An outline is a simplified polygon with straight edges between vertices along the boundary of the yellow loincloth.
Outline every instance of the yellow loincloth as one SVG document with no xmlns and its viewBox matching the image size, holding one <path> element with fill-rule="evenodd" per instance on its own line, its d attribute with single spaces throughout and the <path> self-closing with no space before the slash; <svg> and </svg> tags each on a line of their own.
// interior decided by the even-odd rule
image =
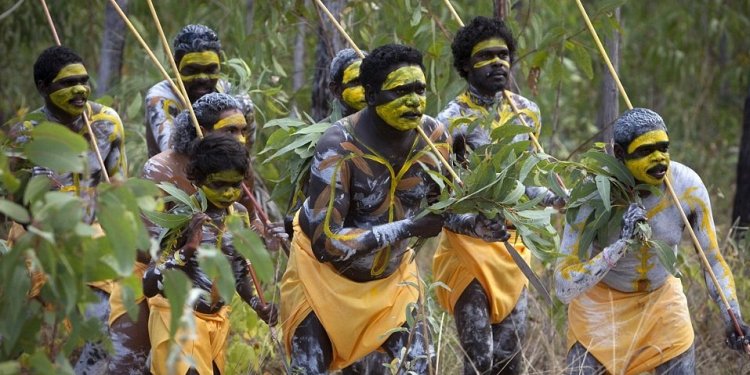
<svg viewBox="0 0 750 375">
<path fill-rule="evenodd" d="M 443 229 L 440 243 L 433 260 L 433 273 L 435 281 L 444 282 L 451 290 L 439 287 L 435 289 L 438 302 L 449 314 L 454 314 L 454 308 L 457 301 L 467 286 L 475 279 L 481 284 L 488 297 L 492 324 L 499 323 L 508 316 L 515 306 L 524 288 L 528 285 L 528 281 L 509 254 L 503 243 L 499 242 L 487 242 L 481 239 L 459 234 Z M 526 262 L 530 262 L 531 252 L 525 247 L 515 231 L 508 231 L 511 235 L 509 241 L 518 251 Z"/>
<path fill-rule="evenodd" d="M 651 370 L 688 350 L 694 341 L 694 336 L 686 300 L 680 280 L 670 276 L 663 286 L 651 292 L 638 292 L 626 293 L 610 288 L 601 282 L 571 302 L 568 309 L 568 350 L 577 341 L 589 351 L 611 373 L 617 375 L 639 374 Z"/>
<path fill-rule="evenodd" d="M 184 374 L 192 367 L 183 357 L 190 357 L 195 364 L 195 368 L 200 375 L 213 375 L 212 362 L 215 362 L 219 370 L 223 375 L 225 364 L 225 350 L 228 333 L 230 327 L 228 315 L 230 310 L 229 306 L 224 306 L 216 314 L 204 314 L 194 311 L 195 331 L 196 336 L 192 339 L 186 336 L 186 332 L 181 329 L 175 334 L 174 339 L 181 349 L 181 355 L 174 363 L 172 372 L 168 372 L 168 358 L 171 346 L 169 328 L 171 318 L 169 302 L 163 297 L 159 295 L 148 299 L 150 309 L 149 320 L 149 334 L 151 345 L 151 354 L 152 358 L 150 370 L 154 375 Z"/>
<path fill-rule="evenodd" d="M 404 255 L 401 265 L 393 274 L 383 279 L 365 282 L 356 282 L 340 275 L 330 264 L 319 262 L 312 252 L 310 240 L 300 228 L 297 217 L 294 219 L 294 233 L 289 261 L 281 283 L 281 322 L 287 353 L 291 353 L 291 339 L 297 327 L 313 310 L 330 338 L 332 349 L 332 361 L 328 369 L 334 370 L 346 367 L 373 351 L 381 347 L 388 337 L 388 331 L 402 326 L 406 321 L 407 305 L 418 302 L 419 292 L 414 285 L 419 285 L 416 264 L 410 261 L 411 252 Z"/>
<path fill-rule="evenodd" d="M 112 281 L 109 287 L 110 291 L 110 297 L 109 301 L 110 305 L 110 311 L 109 322 L 110 326 L 121 316 L 127 312 L 127 309 L 122 298 L 122 284 L 118 281 Z M 148 265 L 140 262 L 135 262 L 133 270 L 133 274 L 142 279 L 143 275 L 148 267 Z M 145 297 L 142 292 L 142 288 L 138 288 L 134 290 L 135 294 L 134 299 L 136 304 L 139 304 L 145 301 Z"/>
</svg>

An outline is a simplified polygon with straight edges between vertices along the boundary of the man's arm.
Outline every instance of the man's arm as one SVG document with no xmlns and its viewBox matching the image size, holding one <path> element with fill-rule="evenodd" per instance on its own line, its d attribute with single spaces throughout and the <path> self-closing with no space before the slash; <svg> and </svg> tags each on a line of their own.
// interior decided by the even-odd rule
<svg viewBox="0 0 750 375">
<path fill-rule="evenodd" d="M 117 112 L 110 108 L 102 108 L 103 117 L 112 122 L 113 129 L 111 134 L 106 141 L 110 144 L 110 149 L 108 155 L 102 155 L 104 163 L 107 169 L 108 174 L 112 180 L 124 180 L 127 173 L 127 160 L 124 148 L 125 139 L 123 123 Z"/>
<path fill-rule="evenodd" d="M 590 259 L 582 259 L 579 255 L 583 230 L 588 217 L 592 211 L 587 205 L 581 208 L 574 223 L 567 223 L 564 229 L 561 247 L 562 258 L 555 270 L 555 284 L 557 297 L 564 303 L 568 304 L 575 298 L 601 281 L 606 275 L 617 263 L 630 247 L 630 240 L 634 238 L 636 224 L 641 221 L 645 221 L 646 211 L 641 205 L 631 204 L 624 215 L 622 232 L 619 239 L 605 248 L 598 254 L 592 257 L 593 244 L 583 253 Z"/>
<path fill-rule="evenodd" d="M 155 95 L 146 97 L 146 123 L 153 135 L 154 139 L 158 145 L 160 151 L 167 151 L 170 147 L 170 140 L 174 124 L 174 118 L 173 114 L 178 113 L 180 109 L 175 102 L 162 96 Z"/>
</svg>

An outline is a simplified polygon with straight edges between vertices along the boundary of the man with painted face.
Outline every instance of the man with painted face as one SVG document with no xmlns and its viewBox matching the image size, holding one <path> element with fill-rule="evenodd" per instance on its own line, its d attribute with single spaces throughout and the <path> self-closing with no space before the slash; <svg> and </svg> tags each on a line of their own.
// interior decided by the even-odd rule
<svg viewBox="0 0 750 375">
<path fill-rule="evenodd" d="M 445 220 L 435 213 L 416 218 L 423 200 L 436 196 L 439 188 L 425 170 L 444 171 L 414 129 L 420 125 L 446 157 L 449 151 L 450 136 L 441 124 L 424 114 L 426 82 L 420 51 L 403 45 L 385 45 L 374 50 L 362 61 L 360 78 L 365 89 L 366 108 L 333 124 L 317 143 L 311 168 L 310 193 L 295 220 L 291 256 L 281 284 L 281 313 L 286 347 L 291 356 L 293 370 L 309 374 L 318 374 L 348 366 L 374 350 L 381 348 L 392 358 L 400 358 L 401 349 L 407 347 L 402 370 L 425 374 L 434 355 L 422 321 L 414 327 L 406 327 L 407 307 L 417 303 L 420 291 L 413 251 L 406 245 L 410 237 L 430 237 L 438 234 L 444 224 L 468 234 L 492 240 L 502 239 L 506 235 L 502 223 L 471 215 L 448 215 Z"/>
<path fill-rule="evenodd" d="M 616 157 L 627 167 L 637 183 L 650 185 L 661 193 L 654 194 L 645 189 L 641 195 L 642 204 L 633 203 L 626 210 L 620 232 L 613 231 L 605 244 L 595 240 L 588 249 L 579 249 L 584 226 L 593 209 L 586 205 L 582 206 L 574 222 L 566 224 L 561 249 L 564 256 L 555 271 L 557 296 L 568 306 L 568 374 L 598 374 L 606 372 L 620 374 L 637 374 L 654 370 L 658 374 L 695 374 L 694 334 L 686 300 L 680 280 L 671 275 L 660 261 L 656 249 L 637 246 L 640 242 L 635 240 L 637 223 L 648 223 L 651 229 L 651 240 L 661 241 L 678 251 L 684 227 L 678 209 L 686 213 L 719 283 L 715 285 L 706 273 L 705 278 L 711 298 L 718 303 L 725 323 L 728 345 L 740 351 L 747 340 L 739 340 L 725 306 L 721 302 L 717 288 L 721 288 L 738 320 L 746 338 L 750 328 L 742 322 L 732 274 L 719 251 L 708 192 L 700 177 L 688 166 L 669 160 L 669 139 L 665 123 L 658 114 L 648 109 L 636 108 L 621 115 L 614 124 L 614 149 Z M 666 191 L 665 178 L 670 180 L 682 206 L 677 208 Z"/>
<path fill-rule="evenodd" d="M 436 280 L 445 283 L 450 289 L 436 288 L 437 300 L 446 310 L 454 315 L 460 342 L 465 354 L 464 373 L 518 374 L 522 371 L 520 349 L 526 332 L 527 302 L 527 280 L 510 256 L 503 243 L 489 243 L 445 229 L 434 258 L 433 271 Z M 465 160 L 469 152 L 491 142 L 490 134 L 494 128 L 507 122 L 514 114 L 510 105 L 502 96 L 509 82 L 511 65 L 515 50 L 515 43 L 510 31 L 502 21 L 483 17 L 476 17 L 466 26 L 459 30 L 452 44 L 454 66 L 461 76 L 467 80 L 468 88 L 448 104 L 436 119 L 449 126 L 454 138 L 453 149 L 458 161 Z M 540 128 L 540 113 L 536 104 L 518 94 L 511 94 L 511 98 L 519 109 L 526 122 L 536 129 Z M 527 187 L 526 192 L 531 198 L 543 195 L 541 204 L 562 206 L 564 202 L 545 188 Z M 526 249 L 514 230 L 509 230 L 510 241 L 526 261 L 530 262 L 531 252 Z M 475 128 L 456 120 L 468 119 L 481 121 Z M 519 134 L 513 141 L 529 140 L 528 134 Z M 513 122 L 521 126 L 519 118 Z"/>
<path fill-rule="evenodd" d="M 329 89 L 339 105 L 341 117 L 349 116 L 363 109 L 367 106 L 363 87 L 360 80 L 360 68 L 362 61 L 356 51 L 350 48 L 340 50 L 333 59 L 330 65 L 329 78 L 330 76 Z"/>
<path fill-rule="evenodd" d="M 155 374 L 224 374 L 225 357 L 224 353 L 229 327 L 229 307 L 223 299 L 213 297 L 214 281 L 201 269 L 197 259 L 196 250 L 200 244 L 218 247 L 229 260 L 237 292 L 244 301 L 253 308 L 262 320 L 272 326 L 276 324 L 277 314 L 275 305 L 263 305 L 255 293 L 247 266 L 247 261 L 234 247 L 232 233 L 226 229 L 226 220 L 232 215 L 239 215 L 247 227 L 250 223 L 244 207 L 237 202 L 242 194 L 241 185 L 250 167 L 247 148 L 232 136 L 213 131 L 203 139 L 195 141 L 187 168 L 188 177 L 206 198 L 208 207 L 204 213 L 195 214 L 184 230 L 169 233 L 162 239 L 159 259 L 152 262 L 143 279 L 144 294 L 149 297 L 150 314 L 149 319 L 149 332 L 152 348 L 151 372 Z M 169 332 L 171 309 L 163 288 L 163 274 L 179 270 L 185 273 L 192 282 L 194 287 L 205 291 L 194 304 L 195 338 L 177 340 L 182 352 L 180 357 L 172 364 L 172 372 L 168 367 L 170 348 L 174 344 Z M 191 362 L 184 357 L 190 357 Z"/>
<path fill-rule="evenodd" d="M 217 35 L 213 30 L 203 25 L 187 25 L 176 36 L 173 43 L 174 60 L 178 67 L 181 78 L 185 86 L 190 102 L 194 103 L 204 95 L 215 92 L 228 93 L 232 90 L 229 83 L 219 78 L 221 63 L 220 55 L 221 49 L 221 44 Z M 172 147 L 170 141 L 174 126 L 174 118 L 185 108 L 177 95 L 165 79 L 148 90 L 145 100 L 146 112 L 146 135 L 149 158 Z M 254 106 L 247 93 L 234 96 L 242 105 L 242 112 L 245 117 L 247 126 L 244 131 L 249 144 L 253 144 L 255 135 Z"/>
<path fill-rule="evenodd" d="M 197 137 L 197 133 L 187 110 L 183 110 L 176 118 L 171 140 L 173 148 L 162 152 L 150 158 L 144 166 L 142 178 L 159 183 L 163 182 L 170 183 L 189 194 L 195 194 L 196 188 L 187 177 L 186 170 L 189 161 L 190 149 Z M 246 130 L 248 126 L 243 110 L 244 106 L 233 96 L 221 93 L 210 93 L 203 96 L 193 104 L 193 109 L 203 134 L 216 133 L 226 134 L 234 138 L 239 142 L 249 148 L 246 136 Z M 278 241 L 283 241 L 286 237 L 282 224 L 272 224 L 265 232 L 260 231 L 269 247 L 278 246 Z M 256 217 L 255 208 L 245 195 L 239 202 L 244 205 L 257 229 L 266 228 Z M 253 192 L 253 171 L 251 166 L 245 179 L 245 185 Z M 156 235 L 159 229 L 151 225 L 152 235 Z"/>
</svg>

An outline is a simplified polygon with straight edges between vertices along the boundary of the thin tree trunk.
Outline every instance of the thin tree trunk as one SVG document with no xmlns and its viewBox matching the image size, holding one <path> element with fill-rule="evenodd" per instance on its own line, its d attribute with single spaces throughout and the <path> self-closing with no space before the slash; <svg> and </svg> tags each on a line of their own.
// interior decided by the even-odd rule
<svg viewBox="0 0 750 375">
<path fill-rule="evenodd" d="M 601 130 L 599 140 L 608 143 L 608 151 L 611 151 L 611 144 L 613 137 L 613 129 L 612 124 L 619 114 L 619 94 L 614 79 L 604 64 L 601 64 L 602 70 L 607 73 L 602 75 L 599 98 L 600 98 L 596 121 L 597 128 Z M 605 45 L 608 51 L 607 52 L 616 71 L 619 71 L 620 49 L 620 34 L 617 30 L 613 28 L 611 33 L 605 36 Z M 619 7 L 614 10 L 614 16 L 617 22 L 620 23 L 620 9 Z"/>
<path fill-rule="evenodd" d="M 305 82 L 306 73 L 305 68 L 305 47 L 306 25 L 304 19 L 300 19 L 297 28 L 297 34 L 295 38 L 295 45 L 293 53 L 293 62 L 294 70 L 292 80 L 292 88 L 295 95 L 301 89 Z M 293 114 L 298 112 L 296 100 L 293 104 Z"/>
<path fill-rule="evenodd" d="M 329 115 L 331 109 L 330 104 L 332 98 L 328 90 L 327 85 L 329 81 L 328 73 L 331 60 L 338 51 L 344 47 L 344 43 L 343 38 L 321 11 L 316 8 L 319 16 L 318 29 L 318 41 L 316 45 L 315 57 L 314 76 L 312 85 L 312 117 L 317 121 L 322 119 Z M 345 0 L 324 0 L 323 2 L 329 10 L 335 17 L 339 17 L 345 4 Z"/>
<path fill-rule="evenodd" d="M 496 0 L 492 3 L 494 3 L 494 17 L 501 20 L 505 20 L 507 17 L 507 0 Z"/>
<path fill-rule="evenodd" d="M 105 11 L 105 16 L 104 35 L 102 41 L 102 46 L 100 55 L 99 78 L 97 89 L 97 95 L 101 96 L 108 92 L 110 88 L 119 82 L 123 63 L 123 56 L 125 41 L 125 27 L 124 23 L 111 4 L 107 3 Z M 117 0 L 118 5 L 127 13 L 128 0 Z"/>
<path fill-rule="evenodd" d="M 739 225 L 745 227 L 750 226 L 750 86 L 745 101 L 743 115 L 741 140 L 739 146 L 740 147 L 737 168 L 736 191 L 734 202 L 732 217 L 733 221 L 739 219 Z"/>
<path fill-rule="evenodd" d="M 252 34 L 254 23 L 254 6 L 255 0 L 246 0 L 245 27 L 245 34 L 248 35 Z"/>
</svg>

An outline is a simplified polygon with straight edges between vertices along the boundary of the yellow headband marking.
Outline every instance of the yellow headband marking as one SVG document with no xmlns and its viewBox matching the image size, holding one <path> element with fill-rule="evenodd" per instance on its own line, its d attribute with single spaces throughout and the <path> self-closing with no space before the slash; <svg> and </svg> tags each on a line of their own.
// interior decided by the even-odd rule
<svg viewBox="0 0 750 375">
<path fill-rule="evenodd" d="M 220 60 L 218 54 L 213 51 L 205 51 L 201 52 L 194 52 L 186 53 L 181 60 L 179 66 L 179 70 L 182 70 L 184 66 L 192 64 L 203 65 L 220 64 Z"/>
<path fill-rule="evenodd" d="M 668 142 L 669 140 L 667 133 L 663 130 L 654 130 L 642 134 L 634 139 L 628 146 L 627 150 L 628 154 L 632 154 L 639 147 L 645 144 L 652 144 L 664 142 Z"/>
<path fill-rule="evenodd" d="M 359 77 L 360 71 L 360 67 L 362 60 L 357 60 L 349 65 L 344 71 L 342 79 L 342 84 L 346 84 Z"/>
<path fill-rule="evenodd" d="M 79 63 L 73 63 L 75 64 L 70 64 L 63 67 L 52 81 L 53 83 L 68 77 L 77 76 L 87 75 L 87 72 L 83 64 Z"/>
<path fill-rule="evenodd" d="M 246 120 L 242 114 L 238 113 L 221 119 L 214 124 L 213 127 L 214 130 L 218 130 L 227 126 L 234 125 L 244 127 L 248 126 Z"/>
<path fill-rule="evenodd" d="M 381 90 L 390 90 L 394 88 L 417 82 L 426 83 L 426 78 L 424 73 L 420 67 L 415 65 L 410 65 L 399 68 L 393 71 L 388 74 L 382 86 Z"/>
<path fill-rule="evenodd" d="M 473 56 L 482 50 L 490 48 L 501 47 L 507 47 L 507 43 L 503 39 L 497 38 L 492 38 L 485 40 L 478 43 L 474 46 L 471 52 L 471 56 Z"/>
</svg>

